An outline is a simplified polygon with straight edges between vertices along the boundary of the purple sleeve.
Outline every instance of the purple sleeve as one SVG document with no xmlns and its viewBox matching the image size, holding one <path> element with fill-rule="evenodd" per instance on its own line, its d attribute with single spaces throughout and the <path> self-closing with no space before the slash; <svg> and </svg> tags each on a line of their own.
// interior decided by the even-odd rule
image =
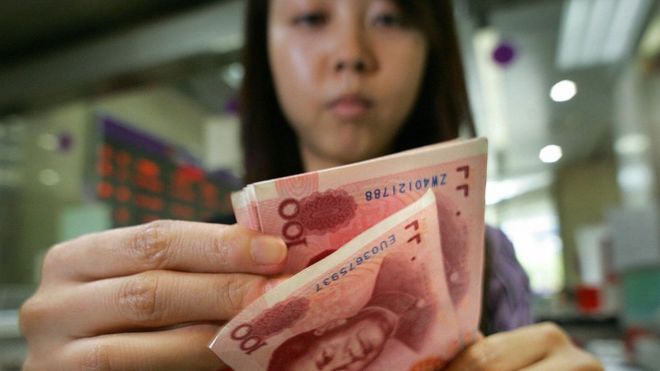
<svg viewBox="0 0 660 371">
<path fill-rule="evenodd" d="M 501 230 L 487 226 L 486 235 L 490 265 L 489 281 L 487 285 L 487 290 L 485 307 L 488 311 L 485 315 L 487 319 L 489 333 L 505 331 L 533 323 L 531 304 L 531 292 L 528 277 L 516 258 L 514 248 L 511 242 Z"/>
</svg>

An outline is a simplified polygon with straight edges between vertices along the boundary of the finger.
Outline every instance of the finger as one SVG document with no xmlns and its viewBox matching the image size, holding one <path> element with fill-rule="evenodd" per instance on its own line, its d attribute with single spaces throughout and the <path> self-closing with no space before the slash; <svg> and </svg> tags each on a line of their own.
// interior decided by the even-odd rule
<svg viewBox="0 0 660 371">
<path fill-rule="evenodd" d="M 134 275 L 90 282 L 65 290 L 55 296 L 49 321 L 53 330 L 77 338 L 137 329 L 158 328 L 183 323 L 206 321 L 224 321 L 232 318 L 250 303 L 265 292 L 269 280 L 261 276 L 242 274 L 210 274 L 167 271 L 150 271 Z"/>
<path fill-rule="evenodd" d="M 554 349 L 567 343 L 568 339 L 564 333 L 554 324 L 544 323 L 524 327 L 512 331 L 499 333 L 482 339 L 469 346 L 451 361 L 446 371 L 495 369 L 504 371 L 511 370 L 518 370 L 524 367 L 531 365 L 547 356 Z"/>
<path fill-rule="evenodd" d="M 572 345 L 563 348 L 555 352 L 548 357 L 530 366 L 523 369 L 525 371 L 545 371 L 564 370 L 569 371 L 573 370 L 578 371 L 603 371 L 604 367 L 600 361 L 592 355 L 579 349 Z"/>
<path fill-rule="evenodd" d="M 214 355 L 207 345 L 219 329 L 215 325 L 192 325 L 170 330 L 153 332 L 116 334 L 76 340 L 68 344 L 60 352 L 53 352 L 54 359 L 50 359 L 47 363 L 39 364 L 28 357 L 25 367 L 26 370 L 215 370 L 225 367 L 223 363 Z"/>
<path fill-rule="evenodd" d="M 61 278 L 85 281 L 132 274 L 152 269 L 166 269 L 196 272 L 238 272 L 264 274 L 272 274 L 282 270 L 288 249 L 281 238 L 262 234 L 237 225 L 227 226 L 223 225 L 193 222 L 161 220 L 143 225 L 123 228 L 92 234 L 55 246 L 46 256 L 43 273 L 45 280 Z"/>
<path fill-rule="evenodd" d="M 283 275 L 279 275 L 276 277 L 269 277 L 264 288 L 264 293 L 273 289 L 286 281 L 294 275 L 292 274 L 281 274 Z"/>
</svg>

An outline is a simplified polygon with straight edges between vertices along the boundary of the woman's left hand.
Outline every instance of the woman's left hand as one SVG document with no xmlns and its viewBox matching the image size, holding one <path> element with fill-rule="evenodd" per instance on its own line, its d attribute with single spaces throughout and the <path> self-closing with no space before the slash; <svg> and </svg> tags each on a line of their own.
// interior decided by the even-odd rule
<svg viewBox="0 0 660 371">
<path fill-rule="evenodd" d="M 516 370 L 541 371 L 567 370 L 584 371 L 604 371 L 602 364 L 593 356 L 574 345 L 567 334 L 554 323 L 542 323 L 524 327 L 514 330 L 495 334 L 481 339 L 466 348 L 447 366 L 446 371 L 483 371 L 487 370 L 510 371 Z"/>
</svg>

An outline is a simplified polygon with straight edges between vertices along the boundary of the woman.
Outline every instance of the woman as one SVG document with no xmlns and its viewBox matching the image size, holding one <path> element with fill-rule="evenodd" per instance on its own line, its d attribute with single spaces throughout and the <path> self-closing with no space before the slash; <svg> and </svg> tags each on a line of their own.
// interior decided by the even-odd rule
<svg viewBox="0 0 660 371">
<path fill-rule="evenodd" d="M 459 122 L 472 129 L 448 1 L 332 0 L 250 0 L 242 109 L 246 158 L 247 182 L 348 163 L 398 150 L 457 137 Z M 215 369 L 225 367 L 205 346 L 223 322 L 227 321 L 276 282 L 268 277 L 282 270 L 287 251 L 282 240 L 237 226 L 168 221 L 158 222 L 94 234 L 56 245 L 46 254 L 39 291 L 21 308 L 21 326 L 30 347 L 25 370 L 72 369 L 155 369 L 162 370 Z M 554 325 L 542 324 L 489 336 L 467 347 L 449 366 L 449 370 L 478 369 L 517 370 L 525 367 L 553 370 L 601 370 L 597 360 L 573 346 L 566 335 Z"/>
</svg>

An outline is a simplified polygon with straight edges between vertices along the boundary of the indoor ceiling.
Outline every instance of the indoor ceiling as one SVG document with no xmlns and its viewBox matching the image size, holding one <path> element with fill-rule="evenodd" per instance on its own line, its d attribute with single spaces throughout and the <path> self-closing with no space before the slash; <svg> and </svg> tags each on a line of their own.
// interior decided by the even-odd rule
<svg viewBox="0 0 660 371">
<path fill-rule="evenodd" d="M 583 31 L 561 39 L 568 12 L 568 2 L 559 0 L 502 2 L 500 7 L 490 7 L 486 18 L 474 35 L 476 65 L 471 72 L 479 76 L 479 92 L 482 99 L 474 99 L 481 131 L 490 138 L 492 165 L 496 167 L 491 173 L 494 179 L 524 179 L 530 175 L 549 175 L 536 178 L 540 187 L 550 184 L 553 172 L 562 166 L 613 157 L 613 134 L 616 124 L 616 89 L 626 64 L 634 58 L 636 47 L 645 25 L 649 20 L 656 2 L 642 0 L 647 8 L 640 7 L 640 17 L 634 20 L 628 46 L 620 56 L 608 59 L 586 58 L 586 48 L 598 55 L 616 42 L 616 37 L 621 35 L 615 27 L 616 11 L 608 15 L 606 10 L 597 13 L 599 7 L 608 2 L 613 10 L 628 5 L 632 7 L 633 1 L 597 0 L 573 0 L 572 4 L 595 4 L 593 14 L 605 15 L 609 22 L 587 15 Z M 577 95 L 567 102 L 554 102 L 549 95 L 554 83 L 568 79 L 577 83 Z M 577 47 L 582 65 L 562 66 L 559 51 L 567 40 L 574 44 L 585 41 Z M 562 146 L 563 158 L 555 164 L 545 164 L 539 158 L 540 149 L 552 144 Z M 516 52 L 513 60 L 507 64 L 498 63 L 493 56 L 494 49 L 503 45 L 510 47 Z"/>
<path fill-rule="evenodd" d="M 198 7 L 205 4 L 221 2 L 221 0 L 126 0 L 104 1 L 72 0 L 44 1 L 38 0 L 25 0 L 21 1 L 0 1 L 0 68 L 5 67 L 106 35 L 123 31 L 167 16 Z M 470 11 L 485 22 L 489 15 L 494 11 L 528 4 L 543 0 L 471 0 L 466 3 L 470 7 Z"/>
<path fill-rule="evenodd" d="M 209 3 L 214 0 L 123 0 L 105 1 L 71 0 L 45 1 L 37 0 L 24 0 L 20 1 L 0 1 L 0 68 L 28 60 L 110 34 L 115 33 L 183 11 Z"/>
</svg>

